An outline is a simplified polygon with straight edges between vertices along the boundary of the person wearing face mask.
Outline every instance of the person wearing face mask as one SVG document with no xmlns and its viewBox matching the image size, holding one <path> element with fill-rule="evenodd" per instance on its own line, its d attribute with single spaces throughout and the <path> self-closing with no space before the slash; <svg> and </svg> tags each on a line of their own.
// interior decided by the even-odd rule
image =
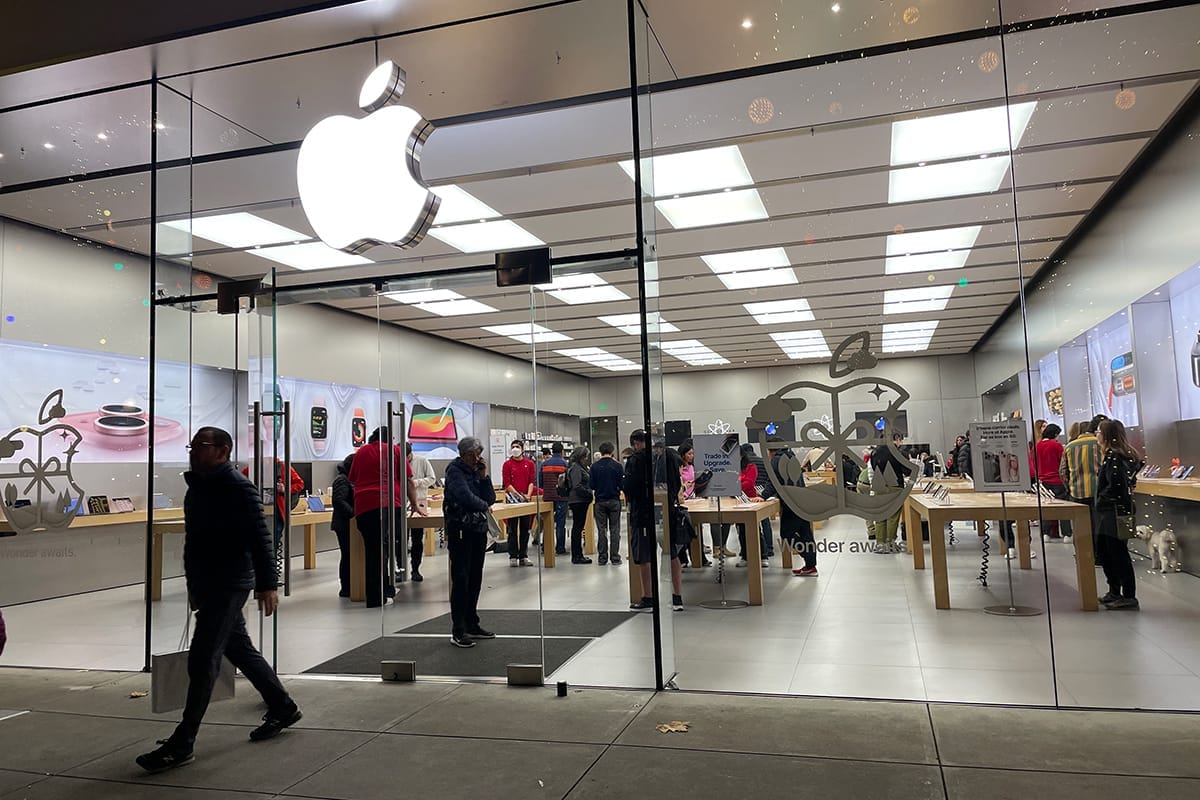
<svg viewBox="0 0 1200 800">
<path fill-rule="evenodd" d="M 524 456 L 524 443 L 520 440 L 514 440 L 511 445 L 509 458 L 502 467 L 502 479 L 506 495 L 510 502 L 527 502 L 533 494 L 536 480 L 536 467 L 533 461 Z M 533 515 L 507 519 L 508 550 L 511 567 L 532 566 L 533 562 L 528 557 L 528 544 Z"/>
</svg>

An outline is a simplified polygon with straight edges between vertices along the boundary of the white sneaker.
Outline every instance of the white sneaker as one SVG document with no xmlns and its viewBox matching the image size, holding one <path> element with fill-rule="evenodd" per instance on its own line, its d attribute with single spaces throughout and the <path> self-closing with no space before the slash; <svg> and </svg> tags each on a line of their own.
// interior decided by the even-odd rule
<svg viewBox="0 0 1200 800">
<path fill-rule="evenodd" d="M 529 567 L 534 566 L 533 562 L 528 558 L 520 559 L 520 566 Z"/>
<path fill-rule="evenodd" d="M 1062 542 L 1065 544 L 1073 544 L 1073 535 L 1062 536 Z"/>
<path fill-rule="evenodd" d="M 510 558 L 510 567 L 517 568 L 520 564 L 519 559 L 515 558 Z"/>
<path fill-rule="evenodd" d="M 748 562 L 745 558 L 739 558 L 739 559 L 736 565 L 738 567 L 746 567 Z"/>
<path fill-rule="evenodd" d="M 770 564 L 770 560 L 765 558 L 761 560 L 761 566 L 764 568 L 769 568 Z"/>
<path fill-rule="evenodd" d="M 1045 544 L 1045 542 L 1049 542 L 1051 541 L 1051 537 L 1047 534 L 1043 534 L 1042 536 L 1042 540 Z"/>
<path fill-rule="evenodd" d="M 1017 557 L 1017 551 L 1013 548 L 1009 548 L 1006 552 L 1006 559 L 1011 560 Z"/>
</svg>

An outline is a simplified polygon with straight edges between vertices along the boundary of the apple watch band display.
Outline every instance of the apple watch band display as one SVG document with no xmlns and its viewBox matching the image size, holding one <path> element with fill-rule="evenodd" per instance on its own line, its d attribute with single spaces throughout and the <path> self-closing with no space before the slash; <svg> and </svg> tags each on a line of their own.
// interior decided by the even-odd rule
<svg viewBox="0 0 1200 800">
<path fill-rule="evenodd" d="M 319 397 L 314 400 L 309 413 L 309 430 L 312 449 L 315 456 L 323 456 L 328 448 L 328 411 L 327 404 L 324 398 Z"/>
<path fill-rule="evenodd" d="M 367 433 L 367 425 L 365 415 L 365 410 L 361 408 L 354 408 L 351 426 L 352 445 L 356 448 L 360 447 L 366 443 Z"/>
</svg>

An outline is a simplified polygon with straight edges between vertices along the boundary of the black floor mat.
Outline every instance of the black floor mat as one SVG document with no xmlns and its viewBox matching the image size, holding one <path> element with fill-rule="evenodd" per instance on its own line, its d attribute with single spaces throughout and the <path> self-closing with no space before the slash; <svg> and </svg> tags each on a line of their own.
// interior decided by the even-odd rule
<svg viewBox="0 0 1200 800">
<path fill-rule="evenodd" d="M 414 636 L 382 637 L 331 659 L 306 671 L 306 673 L 380 675 L 380 661 L 387 660 L 415 661 L 418 678 L 433 676 L 479 677 L 506 677 L 508 664 L 534 664 L 542 662 L 542 640 L 538 638 L 501 638 L 479 641 L 474 648 L 465 649 L 452 646 L 449 633 L 445 630 L 445 635 L 436 637 Z M 554 639 L 545 639 L 544 674 L 548 677 L 591 640 L 584 638 Z"/>
<path fill-rule="evenodd" d="M 542 622 L 540 618 L 544 615 L 545 635 L 599 638 L 632 617 L 637 612 L 615 611 L 570 611 L 502 610 L 480 609 L 479 614 L 483 627 L 502 635 L 539 636 L 542 632 Z M 448 636 L 451 630 L 451 617 L 449 613 L 404 629 L 396 633 L 444 633 Z"/>
</svg>

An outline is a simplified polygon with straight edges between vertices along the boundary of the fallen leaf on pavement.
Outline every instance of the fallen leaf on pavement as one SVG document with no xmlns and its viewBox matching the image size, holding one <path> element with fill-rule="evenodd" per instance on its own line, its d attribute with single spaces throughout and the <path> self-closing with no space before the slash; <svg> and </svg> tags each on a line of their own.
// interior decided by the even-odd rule
<svg viewBox="0 0 1200 800">
<path fill-rule="evenodd" d="M 663 723 L 656 726 L 657 730 L 663 733 L 680 732 L 688 732 L 690 724 L 689 722 L 677 721 L 672 721 L 668 723 Z"/>
<path fill-rule="evenodd" d="M 143 698 L 148 696 L 148 692 L 142 691 L 134 691 L 130 693 L 129 698 L 134 699 Z"/>
</svg>

